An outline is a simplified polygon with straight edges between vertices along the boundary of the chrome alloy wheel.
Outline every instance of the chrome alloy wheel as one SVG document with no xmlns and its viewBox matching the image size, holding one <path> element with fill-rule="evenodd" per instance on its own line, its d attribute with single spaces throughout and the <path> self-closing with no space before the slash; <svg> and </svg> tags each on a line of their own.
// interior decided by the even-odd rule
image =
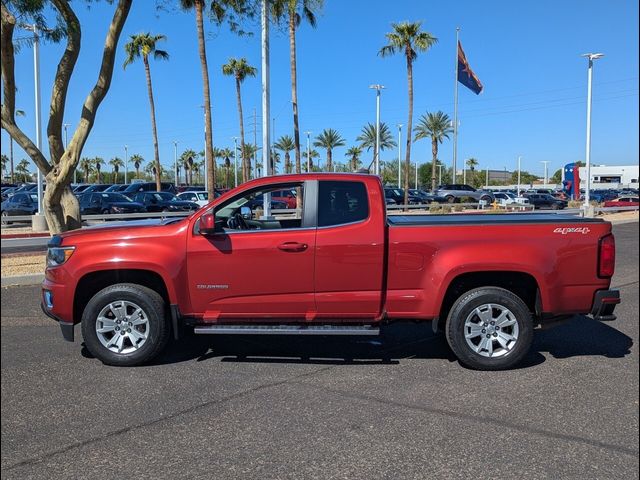
<svg viewBox="0 0 640 480">
<path fill-rule="evenodd" d="M 507 308 L 498 304 L 483 304 L 474 309 L 467 317 L 464 324 L 464 334 L 467 345 L 476 353 L 482 356 L 491 358 L 504 356 L 511 352 L 517 343 L 519 328 L 515 315 Z"/>
<path fill-rule="evenodd" d="M 135 351 L 142 347 L 148 338 L 150 329 L 148 317 L 144 311 L 137 304 L 127 301 L 115 301 L 107 305 L 100 311 L 96 323 L 96 333 L 99 340 L 104 347 L 113 352 L 119 354 L 127 354 Z"/>
</svg>

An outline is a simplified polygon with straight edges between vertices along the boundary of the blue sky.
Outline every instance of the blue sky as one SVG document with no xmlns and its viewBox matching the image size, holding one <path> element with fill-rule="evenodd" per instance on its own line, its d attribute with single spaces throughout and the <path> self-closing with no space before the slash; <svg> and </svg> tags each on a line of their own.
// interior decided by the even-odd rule
<svg viewBox="0 0 640 480">
<path fill-rule="evenodd" d="M 375 92 L 367 87 L 374 83 L 383 84 L 381 115 L 397 135 L 397 124 L 407 124 L 407 93 L 405 60 L 400 56 L 381 58 L 377 54 L 393 21 L 423 21 L 423 28 L 439 38 L 432 50 L 421 54 L 414 66 L 414 122 L 427 111 L 442 110 L 452 116 L 455 57 L 455 27 L 461 26 L 461 40 L 469 62 L 486 89 L 478 97 L 460 84 L 459 111 L 459 159 L 477 158 L 482 168 L 515 170 L 518 155 L 522 155 L 523 169 L 543 175 L 543 160 L 549 161 L 550 173 L 569 162 L 584 159 L 585 141 L 587 61 L 579 55 L 586 52 L 603 52 L 606 56 L 595 63 L 592 144 L 592 161 L 596 164 L 638 165 L 638 1 L 616 0 L 604 3 L 592 0 L 455 2 L 356 0 L 327 0 L 315 30 L 304 24 L 298 34 L 298 82 L 301 131 L 311 130 L 314 136 L 326 128 L 337 129 L 351 147 L 364 124 L 375 120 Z M 149 109 L 142 64 L 134 64 L 123 70 L 124 44 L 130 34 L 146 31 L 165 34 L 168 40 L 160 46 L 171 54 L 169 62 L 151 62 L 162 164 L 173 164 L 174 141 L 178 141 L 178 151 L 203 148 L 202 88 L 194 16 L 178 10 L 156 11 L 153 1 L 135 1 L 120 43 L 112 86 L 101 108 L 82 156 L 123 157 L 125 143 L 130 154 L 139 153 L 149 161 L 153 156 Z M 231 57 L 246 57 L 253 66 L 260 67 L 260 35 L 242 38 L 208 24 L 207 50 L 212 88 L 214 141 L 216 147 L 231 147 L 238 128 L 234 80 L 221 74 L 221 65 Z M 75 127 L 83 100 L 95 81 L 106 31 L 114 6 L 104 2 L 91 3 L 73 2 L 83 25 L 82 49 L 68 96 L 65 121 Z M 275 120 L 275 137 L 292 133 L 288 43 L 285 32 L 271 28 L 271 115 Z M 17 106 L 27 113 L 18 122 L 30 136 L 34 136 L 32 53 L 25 47 L 16 58 Z M 253 108 L 258 112 L 258 140 L 260 144 L 260 73 L 243 84 L 246 141 L 253 141 Z M 53 78 L 62 45 L 42 44 L 41 55 L 43 109 L 46 113 Z M 414 143 L 412 161 L 428 162 L 431 155 L 428 140 Z M 452 158 L 452 141 L 445 141 L 438 156 L 449 166 Z M 344 162 L 346 147 L 335 150 L 334 159 Z M 2 153 L 8 153 L 8 135 L 2 131 Z M 383 161 L 397 158 L 396 151 L 382 153 Z M 15 153 L 16 162 L 26 156 L 18 147 Z"/>
</svg>

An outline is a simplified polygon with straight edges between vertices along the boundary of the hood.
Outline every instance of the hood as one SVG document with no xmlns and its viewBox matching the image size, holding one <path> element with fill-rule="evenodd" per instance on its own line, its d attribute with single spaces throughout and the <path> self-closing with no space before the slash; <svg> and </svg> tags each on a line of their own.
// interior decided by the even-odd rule
<svg viewBox="0 0 640 480">
<path fill-rule="evenodd" d="M 139 209 L 143 208 L 143 204 L 136 202 L 114 202 L 110 203 L 111 208 L 112 207 L 124 208 L 133 209 Z"/>
<path fill-rule="evenodd" d="M 161 235 L 161 232 L 157 232 L 156 229 L 175 226 L 180 229 L 179 224 L 187 223 L 187 217 L 173 218 L 162 219 L 159 218 L 138 220 L 106 222 L 104 224 L 94 225 L 63 233 L 59 236 L 63 239 L 75 237 L 92 237 L 96 235 L 113 234 L 114 236 L 131 237 L 151 235 Z"/>
</svg>

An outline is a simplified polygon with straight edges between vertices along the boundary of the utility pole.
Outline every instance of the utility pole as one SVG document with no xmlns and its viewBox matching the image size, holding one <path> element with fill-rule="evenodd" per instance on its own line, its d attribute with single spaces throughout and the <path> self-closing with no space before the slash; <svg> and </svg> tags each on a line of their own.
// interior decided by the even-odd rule
<svg viewBox="0 0 640 480">
<path fill-rule="evenodd" d="M 591 173 L 591 119 L 592 97 L 592 87 L 593 65 L 593 61 L 597 59 L 601 58 L 605 55 L 601 53 L 589 53 L 581 55 L 588 58 L 588 76 L 587 99 L 587 114 L 586 137 L 586 153 L 585 158 L 587 175 L 587 179 L 585 191 L 585 195 L 584 212 L 587 213 L 590 205 Z"/>
<path fill-rule="evenodd" d="M 401 188 L 401 160 L 402 142 L 401 137 L 402 124 L 398 124 L 398 188 Z"/>
<path fill-rule="evenodd" d="M 234 187 L 238 187 L 238 174 L 237 153 L 238 149 L 237 144 L 238 137 L 233 137 L 234 145 Z"/>
<path fill-rule="evenodd" d="M 254 120 L 254 131 L 253 129 L 254 137 L 254 144 L 253 159 L 254 167 L 253 178 L 257 178 L 257 111 L 255 107 L 254 108 L 253 112 Z"/>
<path fill-rule="evenodd" d="M 517 190 L 517 196 L 520 197 L 520 193 L 521 173 L 521 156 L 518 156 L 518 168 L 517 183 L 518 181 Z"/>
<path fill-rule="evenodd" d="M 268 0 L 262 0 L 261 18 L 262 30 L 262 150 L 263 177 L 271 175 L 270 162 L 271 151 L 270 144 L 270 130 L 269 126 L 270 112 L 270 81 L 269 68 L 270 64 L 269 59 L 269 23 Z M 271 194 L 266 192 L 263 196 L 263 215 L 266 220 L 271 216 Z"/>
<path fill-rule="evenodd" d="M 375 175 L 380 175 L 380 162 L 379 158 L 380 150 L 380 98 L 381 90 L 385 88 L 383 85 L 377 84 L 373 84 L 375 85 L 370 85 L 370 89 L 376 89 L 376 137 L 374 155 L 374 169 Z"/>
<path fill-rule="evenodd" d="M 127 184 L 128 168 L 128 146 L 126 145 L 124 145 L 125 157 L 125 170 L 124 183 Z"/>
<path fill-rule="evenodd" d="M 175 184 L 176 188 L 177 188 L 179 184 L 178 173 L 178 166 L 177 157 L 178 159 L 177 150 L 177 146 L 178 142 L 174 140 L 174 168 Z"/>
</svg>

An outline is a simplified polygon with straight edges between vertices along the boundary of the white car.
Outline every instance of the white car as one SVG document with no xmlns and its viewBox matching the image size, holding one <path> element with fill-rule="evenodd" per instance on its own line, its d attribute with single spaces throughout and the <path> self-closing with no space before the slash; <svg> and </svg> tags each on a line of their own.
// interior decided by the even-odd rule
<svg viewBox="0 0 640 480">
<path fill-rule="evenodd" d="M 530 201 L 525 197 L 518 197 L 512 193 L 508 192 L 494 192 L 495 199 L 503 206 L 511 205 L 515 204 L 528 205 Z"/>
<path fill-rule="evenodd" d="M 196 203 L 201 207 L 206 206 L 209 202 L 208 197 L 208 193 L 205 191 L 187 191 L 177 194 L 177 199 L 185 201 L 190 201 Z"/>
</svg>

